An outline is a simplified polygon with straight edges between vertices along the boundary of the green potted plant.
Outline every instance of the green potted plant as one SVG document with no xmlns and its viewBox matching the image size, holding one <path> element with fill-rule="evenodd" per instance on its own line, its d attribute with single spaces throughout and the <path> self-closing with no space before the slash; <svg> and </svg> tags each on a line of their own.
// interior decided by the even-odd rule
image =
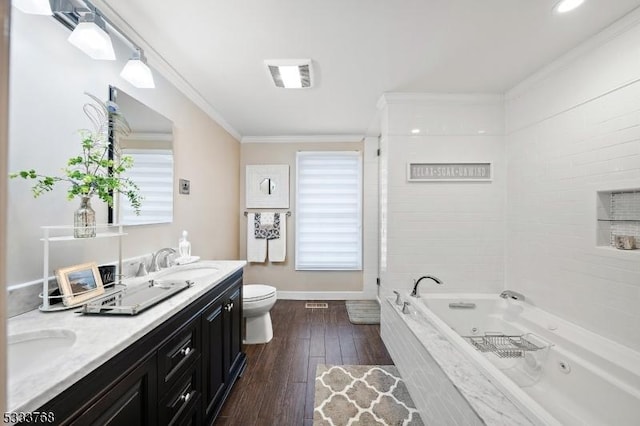
<svg viewBox="0 0 640 426">
<path fill-rule="evenodd" d="M 91 199 L 94 195 L 112 207 L 114 194 L 122 194 L 126 197 L 137 214 L 139 214 L 142 200 L 138 186 L 130 179 L 122 175 L 133 166 L 133 158 L 119 154 L 115 146 L 111 157 L 108 136 L 109 125 L 111 125 L 115 135 L 127 135 L 130 131 L 129 125 L 116 104 L 110 101 L 103 102 L 93 95 L 86 93 L 94 101 L 84 104 L 83 110 L 93 125 L 93 129 L 81 129 L 79 133 L 81 138 L 81 154 L 69 158 L 61 176 L 49 176 L 40 174 L 34 169 L 24 170 L 10 174 L 11 178 L 35 179 L 36 183 L 32 187 L 34 198 L 52 190 L 57 183 L 64 182 L 69 183 L 68 199 L 80 198 L 81 202 L 80 208 L 74 212 L 74 237 L 79 238 L 94 237 L 96 232 L 95 212 L 91 207 Z"/>
</svg>

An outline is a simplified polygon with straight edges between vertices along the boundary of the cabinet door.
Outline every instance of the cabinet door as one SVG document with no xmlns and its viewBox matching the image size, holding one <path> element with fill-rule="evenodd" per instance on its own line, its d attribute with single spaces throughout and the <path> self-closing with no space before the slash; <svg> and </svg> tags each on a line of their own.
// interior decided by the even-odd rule
<svg viewBox="0 0 640 426">
<path fill-rule="evenodd" d="M 89 424 L 110 425 L 145 426 L 157 424 L 156 397 L 156 359 L 154 355 L 137 367 L 114 386 L 77 419 L 70 424 L 77 425 L 84 425 Z"/>
<path fill-rule="evenodd" d="M 242 309 L 242 297 L 241 286 L 231 290 L 231 296 L 225 295 L 226 304 L 227 308 L 224 313 L 225 321 L 225 326 L 224 328 L 226 333 L 225 340 L 228 344 L 227 347 L 225 365 L 227 370 L 232 377 L 233 372 L 239 368 L 239 364 L 241 360 L 240 356 L 242 352 L 242 324 L 243 320 Z"/>
<path fill-rule="evenodd" d="M 223 299 L 214 303 L 203 312 L 202 319 L 203 342 L 204 346 L 203 351 L 203 402 L 205 409 L 205 418 L 208 419 L 216 412 L 223 398 L 228 374 L 225 370 L 225 358 L 224 354 L 226 351 L 224 324 L 224 308 L 227 302 Z"/>
</svg>

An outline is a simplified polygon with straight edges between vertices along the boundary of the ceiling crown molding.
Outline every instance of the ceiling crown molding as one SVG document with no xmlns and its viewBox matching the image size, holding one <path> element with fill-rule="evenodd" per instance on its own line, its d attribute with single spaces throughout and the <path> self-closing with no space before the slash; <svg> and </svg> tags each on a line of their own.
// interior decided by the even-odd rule
<svg viewBox="0 0 640 426">
<path fill-rule="evenodd" d="M 566 67 L 573 62 L 587 53 L 592 51 L 624 33 L 636 27 L 640 22 L 640 7 L 638 7 L 593 36 L 542 68 L 519 83 L 507 91 L 505 95 L 505 100 L 510 100 L 516 98 L 542 81 L 555 72 Z"/>
<path fill-rule="evenodd" d="M 92 4 L 98 8 L 103 15 L 112 22 L 133 41 L 144 50 L 148 63 L 154 67 L 159 73 L 189 99 L 200 108 L 238 141 L 242 140 L 242 135 L 210 104 L 203 97 L 185 78 L 130 25 L 104 0 L 92 0 Z"/>
<path fill-rule="evenodd" d="M 246 136 L 241 139 L 241 143 L 245 144 L 246 143 L 351 143 L 362 142 L 365 136 L 360 134 L 355 135 L 351 134 L 346 135 L 293 135 L 271 136 Z"/>
<path fill-rule="evenodd" d="M 505 95 L 493 93 L 422 93 L 400 92 L 389 92 L 381 95 L 377 103 L 377 108 L 380 110 L 389 105 L 396 104 L 441 104 L 445 103 L 456 104 L 503 104 Z"/>
</svg>

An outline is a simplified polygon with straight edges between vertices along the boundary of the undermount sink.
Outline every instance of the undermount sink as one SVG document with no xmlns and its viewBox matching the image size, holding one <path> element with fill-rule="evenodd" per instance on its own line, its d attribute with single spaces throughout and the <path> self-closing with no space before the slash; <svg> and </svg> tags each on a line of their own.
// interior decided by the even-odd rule
<svg viewBox="0 0 640 426">
<path fill-rule="evenodd" d="M 154 278 L 172 280 L 197 280 L 206 278 L 215 275 L 220 269 L 211 262 L 199 262 L 195 263 L 173 267 L 158 273 Z"/>
<path fill-rule="evenodd" d="M 10 383 L 14 383 L 19 381 L 25 377 L 47 367 L 55 357 L 65 356 L 76 341 L 76 335 L 73 331 L 64 329 L 49 329 L 22 333 L 8 336 L 8 374 Z"/>
</svg>

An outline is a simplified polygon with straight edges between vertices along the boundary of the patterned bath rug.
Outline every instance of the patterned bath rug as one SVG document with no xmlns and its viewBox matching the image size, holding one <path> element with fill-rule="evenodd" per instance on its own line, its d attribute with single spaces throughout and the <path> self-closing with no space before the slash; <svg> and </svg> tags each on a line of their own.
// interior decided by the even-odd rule
<svg viewBox="0 0 640 426">
<path fill-rule="evenodd" d="M 371 426 L 375 425 L 386 426 L 424 426 L 419 414 L 396 367 L 391 365 L 318 365 L 316 370 L 314 416 L 313 426 Z"/>
<path fill-rule="evenodd" d="M 345 302 L 350 322 L 354 324 L 380 324 L 380 307 L 377 300 L 349 300 Z"/>
</svg>

